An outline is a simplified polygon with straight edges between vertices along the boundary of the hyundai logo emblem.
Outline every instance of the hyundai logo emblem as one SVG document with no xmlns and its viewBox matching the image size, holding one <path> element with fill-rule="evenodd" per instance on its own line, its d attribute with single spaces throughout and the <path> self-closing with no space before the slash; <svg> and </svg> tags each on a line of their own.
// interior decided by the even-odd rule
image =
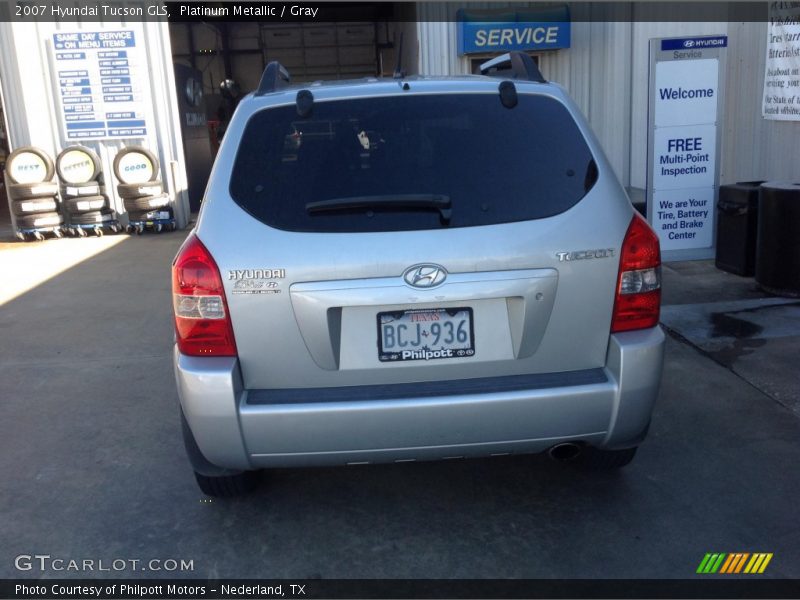
<svg viewBox="0 0 800 600">
<path fill-rule="evenodd" d="M 444 282 L 447 276 L 446 270 L 441 266 L 434 264 L 419 264 L 408 268 L 403 275 L 404 281 L 410 286 L 418 288 L 432 288 L 438 286 Z"/>
<path fill-rule="evenodd" d="M 690 48 L 694 46 L 694 41 L 692 40 L 687 40 L 684 42 L 684 46 L 688 48 Z"/>
</svg>

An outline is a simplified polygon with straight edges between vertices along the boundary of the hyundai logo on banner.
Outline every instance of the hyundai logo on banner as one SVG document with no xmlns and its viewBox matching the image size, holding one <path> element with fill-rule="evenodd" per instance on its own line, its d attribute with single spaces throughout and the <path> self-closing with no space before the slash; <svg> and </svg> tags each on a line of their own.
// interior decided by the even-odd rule
<svg viewBox="0 0 800 600">
<path fill-rule="evenodd" d="M 495 52 L 502 53 L 514 50 L 535 50 L 570 48 L 570 18 L 568 8 L 565 6 L 539 10 L 515 11 L 504 10 L 500 12 L 493 10 L 458 11 L 458 54 L 483 53 Z"/>
<path fill-rule="evenodd" d="M 683 38 L 665 39 L 661 41 L 661 51 L 688 49 L 697 50 L 702 49 L 721 48 L 727 46 L 727 36 L 704 36 L 706 37 Z"/>
</svg>

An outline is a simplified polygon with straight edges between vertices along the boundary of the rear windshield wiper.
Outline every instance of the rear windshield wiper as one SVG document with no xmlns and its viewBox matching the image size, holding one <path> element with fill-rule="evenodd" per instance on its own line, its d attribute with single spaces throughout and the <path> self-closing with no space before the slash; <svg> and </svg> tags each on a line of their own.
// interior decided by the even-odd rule
<svg viewBox="0 0 800 600">
<path fill-rule="evenodd" d="M 396 194 L 394 195 L 378 195 L 340 198 L 310 202 L 305 205 L 306 211 L 310 214 L 324 212 L 340 211 L 363 208 L 392 209 L 434 209 L 439 211 L 441 218 L 444 222 L 449 222 L 452 213 L 450 196 L 439 194 Z"/>
</svg>

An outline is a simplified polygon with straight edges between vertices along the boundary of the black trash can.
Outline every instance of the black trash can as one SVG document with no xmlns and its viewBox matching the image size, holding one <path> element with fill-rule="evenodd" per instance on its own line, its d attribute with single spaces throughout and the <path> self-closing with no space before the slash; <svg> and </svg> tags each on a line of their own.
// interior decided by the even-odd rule
<svg viewBox="0 0 800 600">
<path fill-rule="evenodd" d="M 755 278 L 757 283 L 763 290 L 776 295 L 794 297 L 800 297 L 800 183 L 772 181 L 761 184 L 760 190 Z"/>
<path fill-rule="evenodd" d="M 717 213 L 718 222 L 715 265 L 718 269 L 743 276 L 753 276 L 755 269 L 758 211 L 760 181 L 752 181 L 720 186 Z"/>
</svg>

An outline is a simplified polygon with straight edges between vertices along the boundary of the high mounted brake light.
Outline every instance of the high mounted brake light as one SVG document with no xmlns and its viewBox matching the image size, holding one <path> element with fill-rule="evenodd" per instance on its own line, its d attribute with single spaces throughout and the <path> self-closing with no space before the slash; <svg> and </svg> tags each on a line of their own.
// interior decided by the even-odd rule
<svg viewBox="0 0 800 600">
<path fill-rule="evenodd" d="M 637 212 L 631 221 L 622 245 L 617 287 L 611 327 L 611 333 L 650 328 L 656 326 L 659 319 L 661 299 L 661 264 L 659 240 L 654 232 Z"/>
<path fill-rule="evenodd" d="M 178 348 L 182 354 L 194 356 L 236 356 L 237 351 L 223 286 L 217 265 L 206 248 L 195 235 L 191 235 L 184 243 L 177 255 L 172 267 L 172 280 L 173 306 Z"/>
</svg>

